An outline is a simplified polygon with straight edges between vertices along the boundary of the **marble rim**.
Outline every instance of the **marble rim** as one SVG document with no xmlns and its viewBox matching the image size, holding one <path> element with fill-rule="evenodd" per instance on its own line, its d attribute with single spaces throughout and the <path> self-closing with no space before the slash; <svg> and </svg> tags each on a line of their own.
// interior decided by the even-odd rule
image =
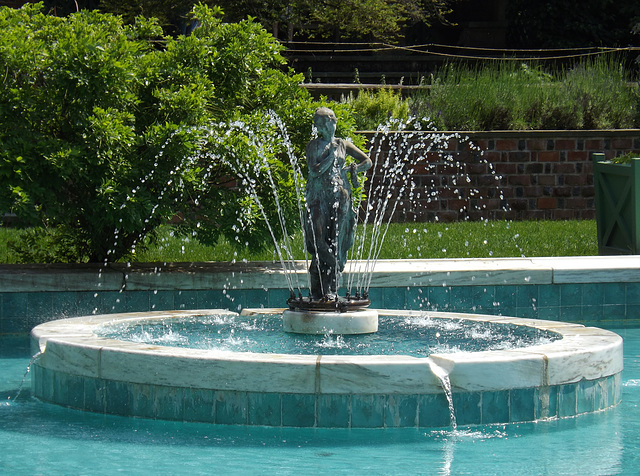
<svg viewBox="0 0 640 476">
<path fill-rule="evenodd" d="M 602 378 L 620 373 L 623 367 L 622 338 L 611 331 L 564 322 L 470 314 L 397 310 L 377 310 L 381 316 L 429 316 L 444 319 L 461 319 L 528 326 L 561 334 L 562 338 L 550 343 L 511 350 L 433 354 L 425 358 L 398 355 L 380 356 L 286 355 L 192 349 L 134 343 L 100 337 L 93 332 L 100 326 L 128 320 L 176 318 L 221 313 L 237 314 L 227 310 L 163 311 L 86 316 L 47 322 L 34 328 L 31 335 L 35 350 L 42 352 L 37 365 L 53 371 L 87 377 L 132 383 L 206 389 L 309 394 L 419 394 L 442 393 L 440 376 L 448 375 L 454 392 L 488 391 L 561 385 Z M 249 309 L 242 314 L 280 312 L 283 310 Z"/>
</svg>

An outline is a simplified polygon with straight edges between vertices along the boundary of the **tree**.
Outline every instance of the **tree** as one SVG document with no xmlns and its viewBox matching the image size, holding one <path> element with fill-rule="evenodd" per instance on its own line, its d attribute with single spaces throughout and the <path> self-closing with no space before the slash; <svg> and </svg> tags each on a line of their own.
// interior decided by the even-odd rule
<svg viewBox="0 0 640 476">
<path fill-rule="evenodd" d="M 167 34 L 176 35 L 186 33 L 190 25 L 191 21 L 190 15 L 195 5 L 199 4 L 211 6 L 216 3 L 212 0 L 189 0 L 177 2 L 169 0 L 143 0 L 135 2 L 119 0 L 99 0 L 99 7 L 101 11 L 122 16 L 125 22 L 130 24 L 134 22 L 136 17 L 141 16 L 148 18 L 156 18 L 159 23 Z"/>
<path fill-rule="evenodd" d="M 451 11 L 449 6 L 451 2 L 447 0 L 364 0 L 360 1 L 350 0 L 337 1 L 333 0 L 312 0 L 312 7 L 310 15 L 311 21 L 316 24 L 319 36 L 331 36 L 335 39 L 342 38 L 360 38 L 384 41 L 395 41 L 403 36 L 403 30 L 406 26 L 420 22 L 428 24 L 435 19 L 443 22 L 445 15 Z"/>
<path fill-rule="evenodd" d="M 435 21 L 447 24 L 446 15 L 451 13 L 451 5 L 460 0 L 289 0 L 285 2 L 274 0 L 189 0 L 177 2 L 168 0 L 143 0 L 136 2 L 121 0 L 45 0 L 46 10 L 61 16 L 83 9 L 94 9 L 122 16 L 126 23 L 133 23 L 136 17 L 156 18 L 167 34 L 176 35 L 186 32 L 191 25 L 189 14 L 196 4 L 219 5 L 223 10 L 227 21 L 236 22 L 250 18 L 256 19 L 277 38 L 292 40 L 295 33 L 336 40 L 346 39 L 396 41 L 402 38 L 406 27 L 419 23 L 429 25 Z"/>
<path fill-rule="evenodd" d="M 265 186 L 266 163 L 272 167 L 280 201 L 286 214 L 294 214 L 295 188 L 284 142 L 276 132 L 277 125 L 266 111 L 276 111 L 291 131 L 293 153 L 302 157 L 315 105 L 298 85 L 301 79 L 282 71 L 281 45 L 255 22 L 223 23 L 219 11 L 200 5 L 193 10 L 200 25 L 191 34 L 164 38 L 156 21 L 139 18 L 130 26 L 115 15 L 84 11 L 60 18 L 43 14 L 41 5 L 28 5 L 18 10 L 0 8 L 0 63 L 4 65 L 4 86 L 0 91 L 0 212 L 13 211 L 50 243 L 45 250 L 32 250 L 29 245 L 37 241 L 29 234 L 18 248 L 26 260 L 34 259 L 33 253 L 44 251 L 39 258 L 52 261 L 116 261 L 155 235 L 157 228 L 172 217 L 182 217 L 181 232 L 198 234 L 198 239 L 214 243 L 220 235 L 258 247 L 271 239 L 257 203 L 272 204 L 275 198 Z M 247 183 L 240 172 L 253 166 L 255 183 Z M 275 206 L 266 206 L 266 214 L 276 214 Z"/>
<path fill-rule="evenodd" d="M 287 25 L 288 37 L 291 41 L 294 29 L 313 36 L 328 37 L 334 40 L 349 39 L 395 41 L 402 37 L 404 27 L 419 22 L 445 21 L 445 17 L 451 10 L 450 5 L 457 0 L 291 0 L 287 2 L 247 0 L 232 1 L 228 0 L 220 0 L 219 3 L 232 20 L 238 20 L 249 15 L 259 20 L 265 27 L 272 28 L 275 33 L 280 30 L 279 24 Z"/>
</svg>

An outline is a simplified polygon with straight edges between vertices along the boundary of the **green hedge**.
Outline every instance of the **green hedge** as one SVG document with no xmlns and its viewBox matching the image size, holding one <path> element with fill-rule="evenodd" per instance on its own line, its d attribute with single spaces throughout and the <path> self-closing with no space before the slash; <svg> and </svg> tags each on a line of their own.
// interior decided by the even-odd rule
<svg viewBox="0 0 640 476">
<path fill-rule="evenodd" d="M 201 241 L 214 243 L 221 237 L 258 247 L 271 239 L 256 205 L 257 198 L 248 198 L 243 181 L 230 188 L 239 168 L 254 166 L 258 180 L 265 177 L 264 164 L 270 163 L 276 171 L 274 177 L 285 212 L 291 213 L 295 190 L 288 161 L 287 147 L 268 111 L 280 117 L 291 133 L 291 153 L 303 157 L 316 105 L 298 84 L 302 79 L 287 71 L 279 43 L 255 22 L 223 23 L 218 10 L 199 5 L 192 11 L 199 25 L 189 36 L 164 37 L 156 21 L 140 18 L 132 25 L 125 25 L 120 17 L 86 10 L 63 18 L 42 14 L 42 5 L 26 5 L 20 9 L 0 8 L 0 58 L 3 86 L 0 90 L 0 212 L 13 212 L 31 229 L 12 245 L 23 261 L 114 261 L 153 240 L 157 227 L 173 216 L 182 219 L 178 231 L 186 235 L 197 233 Z M 275 198 L 262 186 L 255 191 L 271 216 Z M 354 127 L 345 111 L 339 111 L 341 134 L 349 134 Z M 229 124 L 235 124 L 234 134 L 228 134 Z"/>
</svg>

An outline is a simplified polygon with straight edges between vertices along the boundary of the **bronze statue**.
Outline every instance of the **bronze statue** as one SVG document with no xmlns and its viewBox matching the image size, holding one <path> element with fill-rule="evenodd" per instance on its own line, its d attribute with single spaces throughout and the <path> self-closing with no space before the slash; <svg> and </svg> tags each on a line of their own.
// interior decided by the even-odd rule
<svg viewBox="0 0 640 476">
<path fill-rule="evenodd" d="M 334 111 L 325 107 L 315 110 L 314 123 L 319 136 L 308 143 L 306 153 L 309 172 L 306 190 L 307 217 L 306 230 L 306 249 L 312 256 L 310 268 L 311 298 L 315 300 L 336 300 L 340 277 L 346 264 L 348 250 L 353 246 L 356 217 L 352 202 L 352 187 L 359 187 L 357 173 L 368 170 L 372 165 L 371 160 L 365 153 L 349 142 L 334 136 L 337 120 Z M 346 160 L 347 154 L 355 159 L 355 163 L 347 164 Z M 350 176 L 350 182 L 347 177 L 347 171 Z"/>
</svg>

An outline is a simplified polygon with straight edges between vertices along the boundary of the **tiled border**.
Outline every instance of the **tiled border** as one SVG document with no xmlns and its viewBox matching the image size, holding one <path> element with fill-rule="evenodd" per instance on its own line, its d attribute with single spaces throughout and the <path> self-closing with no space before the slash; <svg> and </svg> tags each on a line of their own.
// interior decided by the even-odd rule
<svg viewBox="0 0 640 476">
<path fill-rule="evenodd" d="M 465 312 L 567 321 L 589 325 L 616 326 L 636 326 L 640 324 L 640 256 L 618 257 L 524 258 L 453 260 L 386 260 L 377 263 L 370 288 L 372 307 L 390 309 L 431 310 Z M 106 268 L 89 265 L 0 265 L 0 334 L 28 333 L 34 326 L 51 320 L 93 314 L 170 310 L 223 308 L 237 311 L 249 307 L 281 307 L 290 295 L 279 265 L 260 263 L 186 263 L 165 265 L 141 264 L 132 266 L 112 265 Z M 305 284 L 304 261 L 298 264 L 299 281 Z"/>
<path fill-rule="evenodd" d="M 434 317 L 502 322 L 532 326 L 561 333 L 563 338 L 552 343 L 514 350 L 470 353 L 434 354 L 427 358 L 396 356 L 353 356 L 275 355 L 182 349 L 125 342 L 97 337 L 93 331 L 102 324 L 116 320 L 168 318 L 194 314 L 208 314 L 213 311 L 91 316 L 55 321 L 36 327 L 32 333 L 33 345 L 43 353 L 33 364 L 32 385 L 34 395 L 44 400 L 89 411 L 152 418 L 250 425 L 327 427 L 440 427 L 450 424 L 448 405 L 435 371 L 447 374 L 451 382 L 458 424 L 505 423 L 568 416 L 605 409 L 620 402 L 620 373 L 622 369 L 622 339 L 610 331 L 557 322 L 474 315 L 431 313 Z M 388 315 L 402 315 L 408 312 L 380 311 Z"/>
<path fill-rule="evenodd" d="M 35 364 L 33 368 L 34 395 L 42 400 L 86 411 L 155 419 L 223 424 L 298 427 L 359 428 L 424 427 L 434 428 L 450 426 L 449 406 L 444 394 L 324 394 L 272 393 L 184 388 L 147 384 L 129 384 L 53 371 Z M 585 380 L 571 384 L 497 391 L 453 393 L 456 420 L 459 425 L 514 423 L 556 418 L 563 418 L 606 409 L 619 403 L 621 399 L 620 375 L 619 374 L 590 381 Z"/>
</svg>

